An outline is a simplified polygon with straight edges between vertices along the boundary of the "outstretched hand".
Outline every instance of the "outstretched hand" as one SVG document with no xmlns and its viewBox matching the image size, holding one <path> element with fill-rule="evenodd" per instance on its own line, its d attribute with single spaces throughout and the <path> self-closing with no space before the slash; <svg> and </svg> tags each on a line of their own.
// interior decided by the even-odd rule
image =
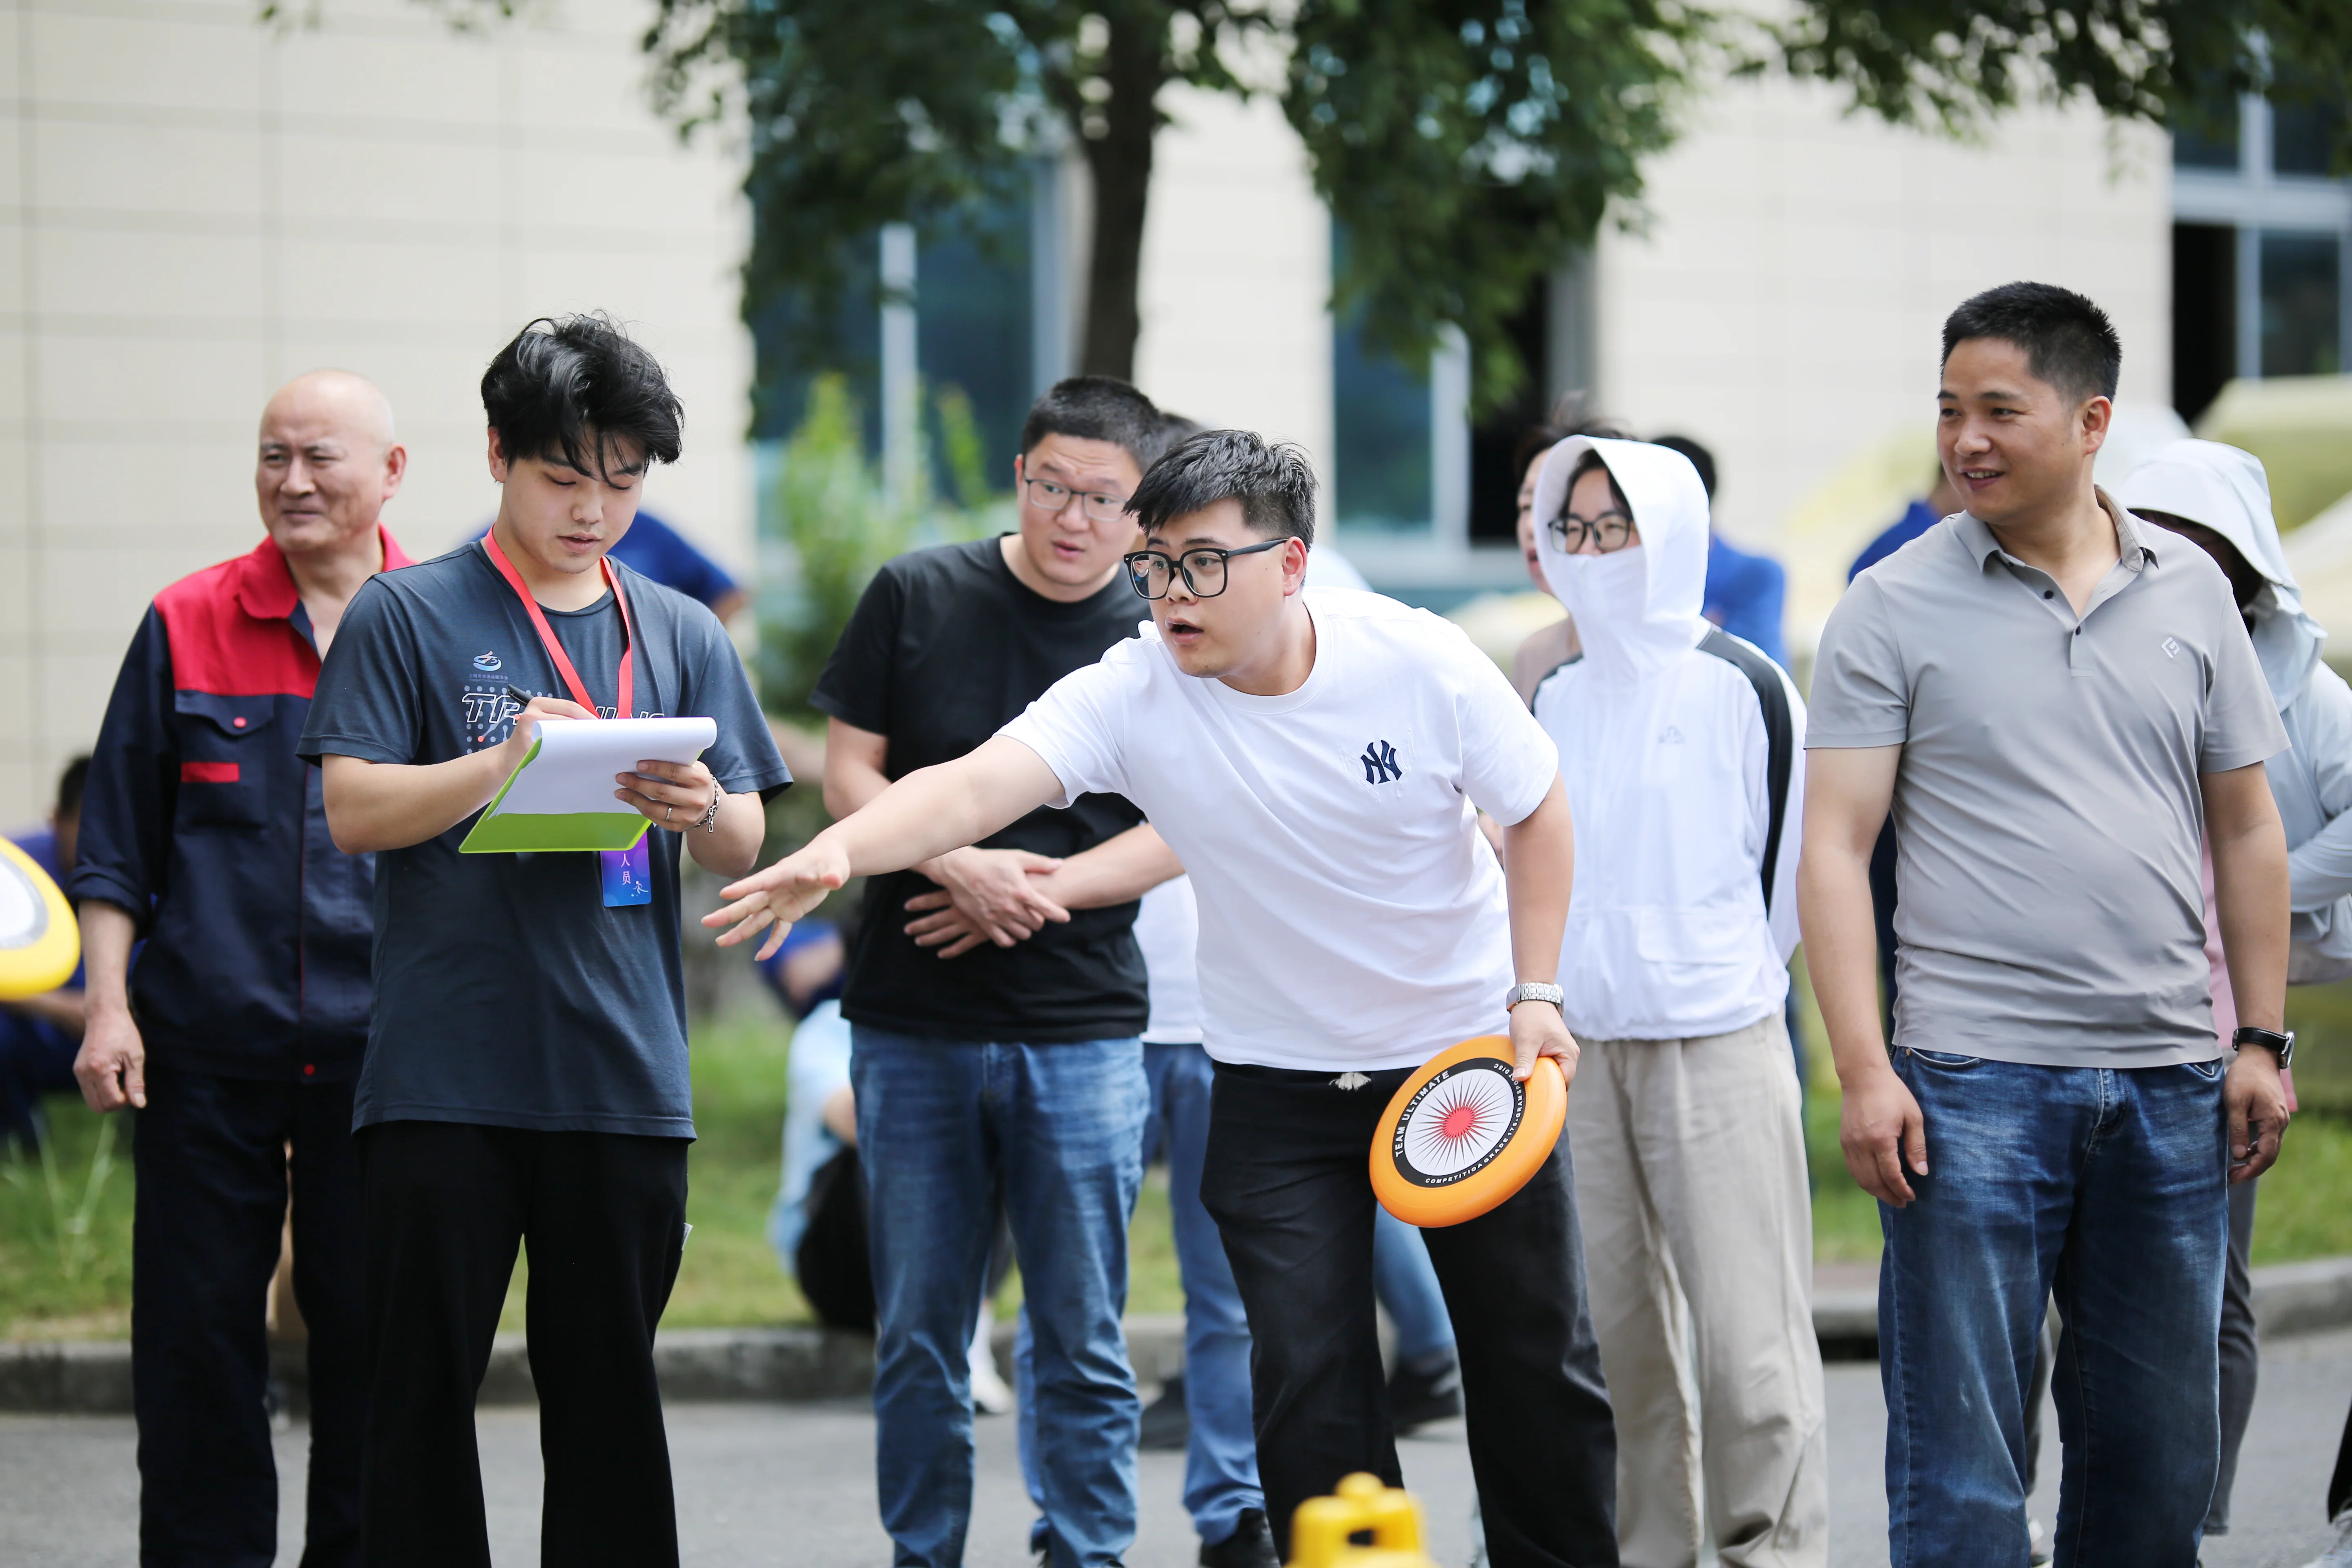
<svg viewBox="0 0 2352 1568">
<path fill-rule="evenodd" d="M 821 836 L 800 851 L 722 889 L 722 896 L 733 901 L 701 918 L 705 926 L 721 930 L 719 945 L 736 946 L 772 926 L 771 933 L 755 956 L 763 960 L 777 951 L 792 923 L 805 916 L 846 882 L 851 873 L 847 858 Z"/>
</svg>

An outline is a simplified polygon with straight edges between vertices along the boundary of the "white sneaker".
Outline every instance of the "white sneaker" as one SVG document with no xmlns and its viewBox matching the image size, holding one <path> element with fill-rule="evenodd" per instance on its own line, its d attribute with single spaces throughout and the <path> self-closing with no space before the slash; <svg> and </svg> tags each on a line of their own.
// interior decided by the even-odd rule
<svg viewBox="0 0 2352 1568">
<path fill-rule="evenodd" d="M 2041 1568 L 2053 1561 L 2053 1549 L 2047 1531 L 2038 1519 L 2029 1517 L 2030 1563 L 2035 1568 Z"/>
<path fill-rule="evenodd" d="M 2323 1553 L 2305 1568 L 2352 1568 L 2352 1509 L 2348 1509 L 2331 1521 L 2332 1542 Z"/>
<path fill-rule="evenodd" d="M 997 1416 L 1013 1411 L 1015 1402 L 1013 1392 L 1000 1374 L 993 1361 L 992 1344 L 992 1315 L 982 1311 L 969 1352 L 970 1394 L 975 1413 Z"/>
</svg>

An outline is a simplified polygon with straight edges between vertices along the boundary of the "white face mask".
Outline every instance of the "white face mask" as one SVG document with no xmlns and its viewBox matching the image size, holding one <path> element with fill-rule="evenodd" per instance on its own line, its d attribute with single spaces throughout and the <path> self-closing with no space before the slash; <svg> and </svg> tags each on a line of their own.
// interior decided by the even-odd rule
<svg viewBox="0 0 2352 1568">
<path fill-rule="evenodd" d="M 1549 579 L 1556 562 L 1565 565 L 1558 587 L 1579 626 L 1638 622 L 1646 610 L 1647 558 L 1639 543 L 1605 554 L 1552 555 L 1544 562 Z"/>
</svg>

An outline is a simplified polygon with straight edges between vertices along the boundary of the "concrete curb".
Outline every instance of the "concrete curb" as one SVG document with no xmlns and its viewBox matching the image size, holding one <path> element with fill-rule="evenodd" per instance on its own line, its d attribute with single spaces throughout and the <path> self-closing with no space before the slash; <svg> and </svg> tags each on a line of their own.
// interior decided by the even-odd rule
<svg viewBox="0 0 2352 1568">
<path fill-rule="evenodd" d="M 674 1401 L 804 1401 L 863 1397 L 872 1386 L 874 1342 L 866 1336 L 818 1328 L 675 1330 L 658 1334 L 655 1356 L 664 1398 Z M 0 1412 L 125 1414 L 132 1408 L 130 1346 L 123 1342 L 0 1343 Z M 2254 1314 L 2265 1338 L 2352 1327 L 2352 1257 L 2257 1268 L 2252 1279 Z M 1877 1338 L 1875 1292 L 1846 1285 L 1817 1292 L 1813 1319 L 1825 1357 L 1873 1360 Z M 1183 1320 L 1177 1314 L 1136 1314 L 1126 1321 L 1130 1357 L 1140 1381 L 1155 1384 L 1181 1368 Z M 536 1398 L 522 1334 L 498 1335 L 479 1398 L 486 1405 L 527 1405 Z M 299 1409 L 306 1374 L 300 1346 L 272 1346 L 273 1367 Z M 998 1323 L 993 1343 L 1000 1368 L 1010 1374 L 1013 1326 Z"/>
</svg>

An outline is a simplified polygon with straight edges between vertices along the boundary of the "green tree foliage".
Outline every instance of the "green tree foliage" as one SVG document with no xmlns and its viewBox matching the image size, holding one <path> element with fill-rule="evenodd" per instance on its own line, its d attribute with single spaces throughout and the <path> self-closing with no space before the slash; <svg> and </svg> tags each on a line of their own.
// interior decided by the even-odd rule
<svg viewBox="0 0 2352 1568">
<path fill-rule="evenodd" d="M 1671 112 L 1703 30 L 1692 13 L 1649 0 L 1303 0 L 1295 14 L 1283 109 L 1308 149 L 1318 188 L 1349 236 L 1333 304 L 1343 316 L 1360 308 L 1366 335 L 1409 364 L 1425 355 L 1441 323 L 1460 325 L 1475 347 L 1481 401 L 1507 399 L 1527 374 L 1506 334 L 1530 286 L 1593 237 L 1610 199 L 1638 195 L 1641 161 L 1672 141 Z"/>
<path fill-rule="evenodd" d="M 1749 69 L 1778 63 L 1797 75 L 1834 81 L 1851 91 L 1855 107 L 1892 121 L 1966 132 L 1986 117 L 2031 99 L 2086 99 L 2112 115 L 2166 124 L 2195 120 L 2207 106 L 2242 92 L 2270 93 L 2275 100 L 2345 104 L 2352 95 L 2352 5 L 2344 0 L 1801 0 L 1792 19 L 1769 31 L 1773 51 L 1749 62 Z M 2352 172 L 2352 114 L 2339 119 L 2335 159 L 2340 171 Z"/>
<path fill-rule="evenodd" d="M 646 43 L 659 58 L 666 101 L 688 122 L 746 110 L 751 126 L 751 192 L 761 218 L 747 276 L 747 311 L 757 313 L 780 296 L 807 302 L 798 320 L 829 321 L 848 287 L 851 248 L 888 220 L 951 225 L 960 207 L 1026 177 L 1026 159 L 1075 145 L 1093 173 L 1094 221 L 1081 368 L 1130 376 L 1138 326 L 1136 287 L 1161 88 L 1178 80 L 1219 92 L 1271 91 L 1307 140 L 1318 187 L 1358 240 L 1340 286 L 1383 342 L 1409 359 L 1424 352 L 1445 322 L 1459 323 L 1479 349 L 1486 392 L 1507 394 L 1522 372 L 1502 332 L 1525 288 L 1569 247 L 1589 242 L 1610 198 L 1637 194 L 1639 159 L 1667 143 L 1667 105 L 1685 76 L 1695 16 L 1661 0 L 1317 0 L 1256 6 L 1206 0 L 664 0 Z M 1254 84 L 1234 68 L 1253 58 L 1274 62 Z"/>
<path fill-rule="evenodd" d="M 807 303 L 795 316 L 809 334 L 822 334 L 848 290 L 851 250 L 886 222 L 914 221 L 933 231 L 952 225 L 973 200 L 1011 190 L 1026 178 L 1028 160 L 1076 143 L 1094 173 L 1097 195 L 1083 366 L 1129 377 L 1137 330 L 1136 279 L 1161 87 L 1181 80 L 1219 91 L 1240 89 L 1219 47 L 1265 26 L 1218 0 L 1112 0 L 1099 6 L 1049 0 L 660 0 L 648 38 L 663 100 L 689 124 L 747 111 L 751 131 L 749 191 L 761 221 L 746 272 L 746 313 L 758 314 L 779 296 Z"/>
<path fill-rule="evenodd" d="M 1956 132 L 2030 99 L 2087 99 L 2113 115 L 2165 123 L 2238 89 L 2343 98 L 2352 47 L 2352 6 L 2344 0 L 1803 0 L 1769 23 L 1746 6 L 1681 0 L 660 0 L 646 46 L 658 58 L 665 101 L 687 122 L 746 111 L 760 231 L 747 270 L 747 311 L 783 296 L 805 302 L 802 321 L 832 321 L 848 283 L 846 258 L 885 221 L 945 226 L 979 197 L 1013 189 L 1029 158 L 1075 145 L 1090 165 L 1096 195 L 1082 368 L 1130 375 L 1137 331 L 1136 285 L 1161 88 L 1175 80 L 1228 92 L 1271 91 L 1307 143 L 1317 187 L 1351 237 L 1335 292 L 1382 347 L 1412 362 L 1452 322 L 1473 342 L 1482 405 L 1507 397 L 1525 375 L 1503 330 L 1535 279 L 1593 235 L 1611 202 L 1639 198 L 1643 161 L 1671 144 L 1679 100 L 1726 72 L 1780 70 L 1838 84 L 1860 112 Z M 1234 60 L 1283 61 L 1278 80 L 1244 79 Z M 2294 62 L 2293 78 L 2273 81 L 2272 58 Z"/>
<path fill-rule="evenodd" d="M 965 395 L 950 386 L 933 397 L 954 497 L 935 499 L 924 493 L 894 501 L 862 446 L 860 411 L 842 376 L 831 374 L 814 382 L 804 419 L 785 445 L 769 500 L 767 524 L 780 557 L 762 575 L 761 684 L 766 708 L 793 721 L 823 722 L 807 700 L 866 584 L 884 563 L 915 546 L 972 539 L 1013 526 L 1010 501 L 987 487 L 983 449 Z"/>
</svg>

